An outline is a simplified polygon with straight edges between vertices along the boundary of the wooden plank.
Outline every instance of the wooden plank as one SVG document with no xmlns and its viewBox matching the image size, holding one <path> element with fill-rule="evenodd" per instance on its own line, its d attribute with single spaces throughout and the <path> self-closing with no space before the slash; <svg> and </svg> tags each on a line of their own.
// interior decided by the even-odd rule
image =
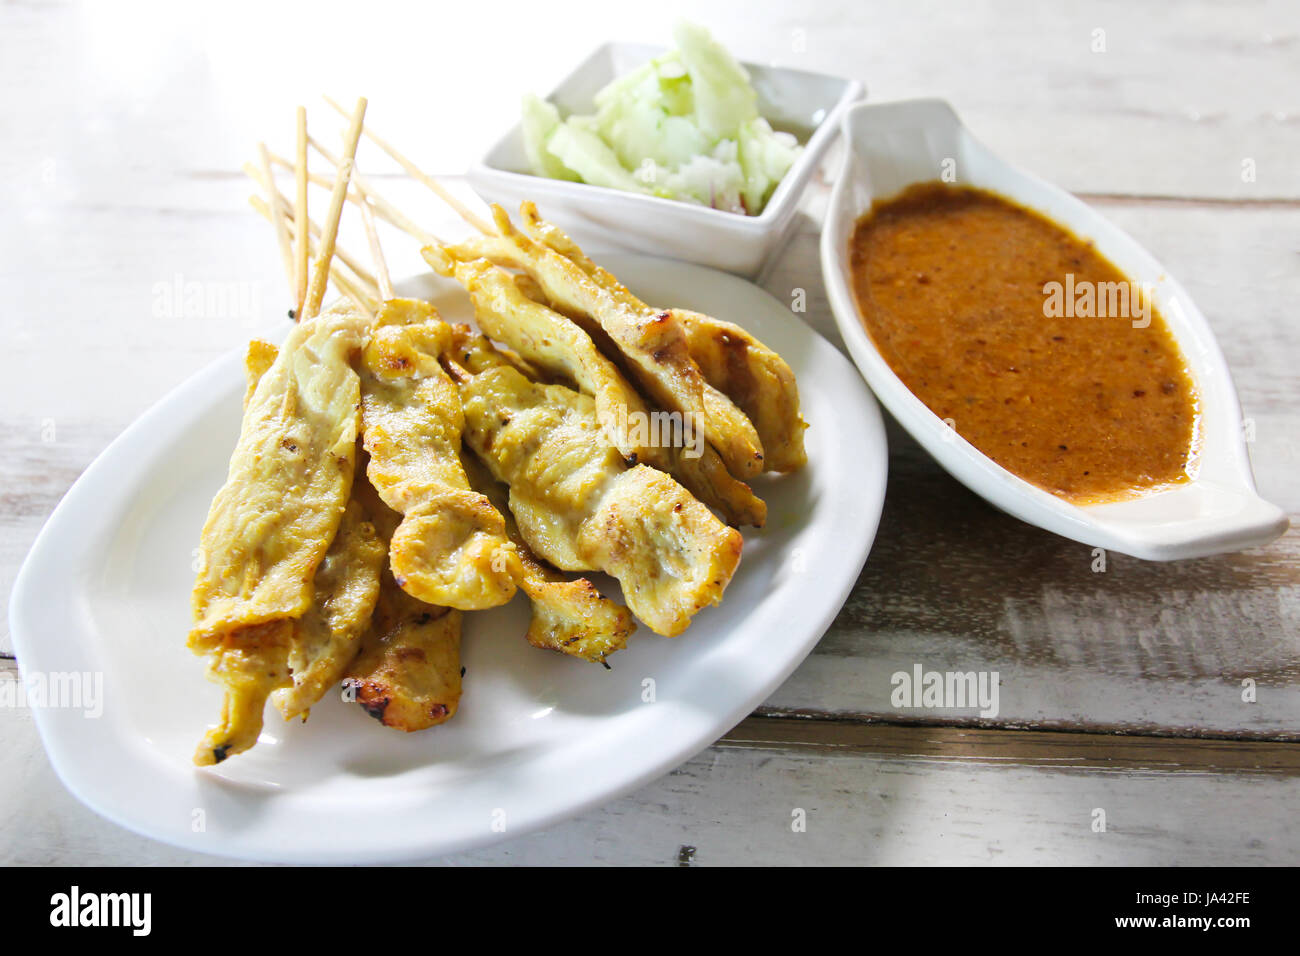
<svg viewBox="0 0 1300 956">
<path fill-rule="evenodd" d="M 886 757 L 951 760 L 1047 767 L 1064 770 L 1160 771 L 1200 773 L 1246 772 L 1300 776 L 1300 743 L 1137 735 L 1109 732 L 1052 732 L 950 727 L 934 723 L 909 725 L 860 719 L 845 719 L 806 711 L 785 714 L 764 707 L 723 736 L 714 746 L 830 756 L 851 754 Z M 14 657 L 0 656 L 0 681 L 21 679 L 21 671 Z"/>
<path fill-rule="evenodd" d="M 718 749 L 740 748 L 832 758 L 847 755 L 967 762 L 1004 766 L 1042 767 L 1057 770 L 1215 774 L 1259 773 L 1289 777 L 1300 776 L 1300 743 L 1158 737 L 1099 733 L 965 729 L 941 726 L 906 726 L 858 720 L 829 720 L 821 717 L 789 716 L 751 716 L 717 742 Z"/>
<path fill-rule="evenodd" d="M 893 427 L 890 477 L 882 523 L 871 557 L 847 603 L 811 657 L 766 703 L 774 709 L 899 719 L 933 717 L 933 711 L 899 711 L 891 705 L 892 675 L 922 665 L 927 671 L 998 671 L 1001 685 L 999 716 L 988 725 L 1230 733 L 1300 740 L 1300 671 L 1294 638 L 1300 631 L 1300 530 L 1267 547 L 1238 554 L 1173 563 L 1150 563 L 1111 554 L 1101 574 L 1092 550 L 1021 523 L 988 506 L 939 469 L 900 431 Z M 1242 700 L 1243 679 L 1257 682 L 1257 702 Z"/>
<path fill-rule="evenodd" d="M 974 734 L 881 727 L 835 728 L 836 737 L 808 741 L 808 722 L 749 720 L 713 747 L 647 787 L 570 821 L 484 849 L 426 862 L 439 865 L 568 864 L 664 865 L 951 864 L 1039 865 L 1044 864 L 1270 865 L 1295 863 L 1300 837 L 1287 821 L 1300 811 L 1300 789 L 1294 786 L 1295 746 L 1195 743 L 1180 752 L 1169 741 L 1119 743 L 1121 757 L 1105 757 L 1115 740 L 1094 741 L 1081 734 L 1048 735 L 1001 731 Z M 138 837 L 93 815 L 59 785 L 41 751 L 28 712 L 0 711 L 0 804 L 7 812 L 0 834 L 0 864 L 226 864 L 229 860 L 181 851 Z M 1105 812 L 1106 832 L 1093 832 L 1098 809 Z M 800 816 L 807 824 L 803 833 L 791 828 Z"/>
</svg>

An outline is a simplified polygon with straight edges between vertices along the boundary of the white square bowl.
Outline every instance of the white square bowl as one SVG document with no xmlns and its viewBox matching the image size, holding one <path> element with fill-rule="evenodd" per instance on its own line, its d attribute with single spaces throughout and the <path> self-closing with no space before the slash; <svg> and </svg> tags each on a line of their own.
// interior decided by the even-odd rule
<svg viewBox="0 0 1300 956">
<path fill-rule="evenodd" d="M 771 255 L 783 245 L 808 180 L 839 128 L 841 115 L 866 92 L 858 81 L 805 71 L 744 63 L 758 96 L 759 112 L 777 129 L 794 133 L 806 149 L 778 185 L 760 216 L 747 216 L 685 202 L 536 176 L 531 174 L 518 121 L 469 172 L 469 181 L 481 197 L 514 212 L 525 198 L 535 200 L 543 216 L 574 232 L 580 241 L 692 262 L 751 277 L 759 273 Z M 593 113 L 594 95 L 610 81 L 666 51 L 661 47 L 607 42 L 592 53 L 548 97 L 564 115 Z"/>
</svg>

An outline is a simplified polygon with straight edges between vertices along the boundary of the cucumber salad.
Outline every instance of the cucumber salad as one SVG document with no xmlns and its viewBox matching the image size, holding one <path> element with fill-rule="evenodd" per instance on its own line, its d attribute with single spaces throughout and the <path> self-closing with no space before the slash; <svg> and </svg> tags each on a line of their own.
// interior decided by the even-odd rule
<svg viewBox="0 0 1300 956">
<path fill-rule="evenodd" d="M 793 135 L 775 130 L 758 112 L 757 97 L 744 67 L 702 27 L 684 22 L 674 27 L 675 48 L 609 83 L 594 96 L 595 114 L 563 117 L 553 103 L 532 95 L 524 97 L 522 128 L 529 162 L 536 175 L 690 202 L 739 214 L 758 215 L 802 149 Z"/>
</svg>

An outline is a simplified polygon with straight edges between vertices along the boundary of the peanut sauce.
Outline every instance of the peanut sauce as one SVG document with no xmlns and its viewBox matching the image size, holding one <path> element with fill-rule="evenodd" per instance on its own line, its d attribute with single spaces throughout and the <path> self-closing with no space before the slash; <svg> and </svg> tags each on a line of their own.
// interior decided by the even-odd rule
<svg viewBox="0 0 1300 956">
<path fill-rule="evenodd" d="M 1127 498 L 1187 481 L 1194 465 L 1199 401 L 1185 359 L 1150 297 L 1089 244 L 1040 215 L 986 191 L 934 182 L 914 185 L 893 199 L 878 201 L 858 223 L 849 244 L 854 288 L 864 325 L 888 365 L 918 398 L 986 456 L 1021 478 L 1068 501 L 1083 504 Z"/>
</svg>

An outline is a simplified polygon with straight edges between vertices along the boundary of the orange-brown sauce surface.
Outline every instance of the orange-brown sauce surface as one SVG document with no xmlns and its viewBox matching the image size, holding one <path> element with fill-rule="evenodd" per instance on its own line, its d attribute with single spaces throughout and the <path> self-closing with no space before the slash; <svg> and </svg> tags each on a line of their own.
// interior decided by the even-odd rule
<svg viewBox="0 0 1300 956">
<path fill-rule="evenodd" d="M 1187 480 L 1196 441 L 1198 407 L 1195 387 L 1179 348 L 1149 298 L 1143 295 L 1123 309 L 1123 299 L 1094 297 L 1091 311 L 1081 289 L 1129 280 L 1088 244 L 1039 215 L 983 190 L 927 182 L 911 187 L 894 199 L 877 202 L 857 225 L 850 246 L 854 289 L 866 329 L 893 371 L 929 408 L 987 456 L 1020 477 L 1075 504 L 1119 499 Z M 1059 298 L 1049 295 L 1050 282 L 1062 285 Z"/>
</svg>

